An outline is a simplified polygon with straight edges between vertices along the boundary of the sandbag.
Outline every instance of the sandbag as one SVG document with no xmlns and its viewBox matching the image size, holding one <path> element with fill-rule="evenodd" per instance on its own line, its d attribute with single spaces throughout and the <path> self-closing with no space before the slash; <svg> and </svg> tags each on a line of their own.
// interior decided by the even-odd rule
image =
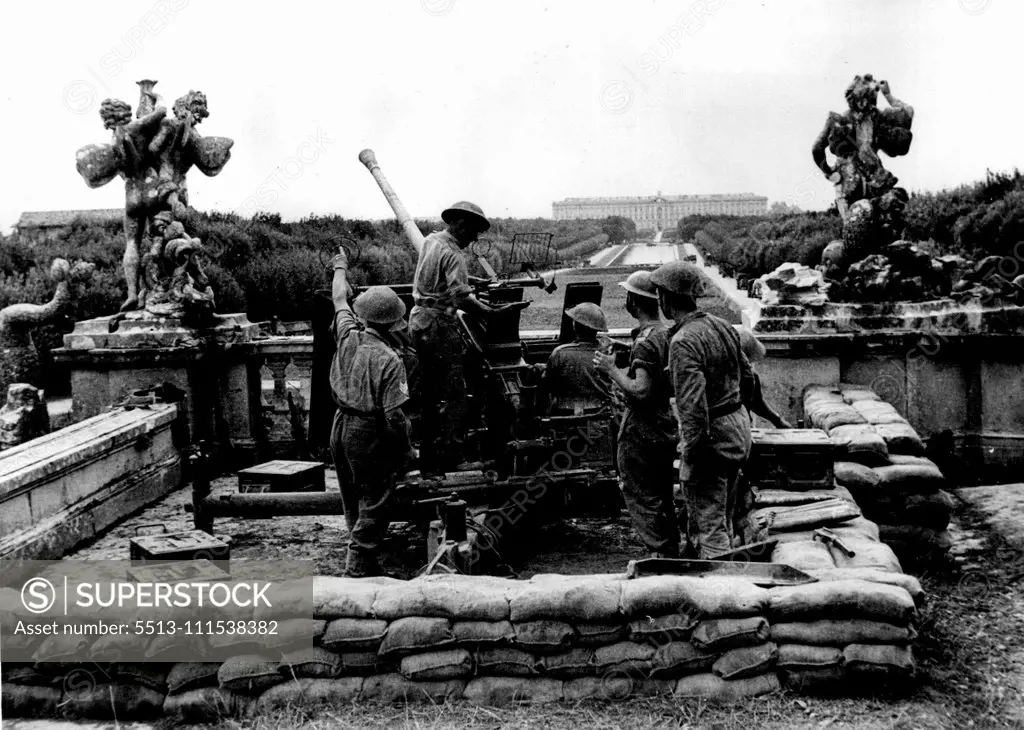
<svg viewBox="0 0 1024 730">
<path fill-rule="evenodd" d="M 188 635 L 182 631 L 177 631 L 173 633 L 164 633 L 153 636 L 146 650 L 144 655 L 147 660 L 157 662 L 174 662 L 183 660 L 188 661 L 204 659 L 210 652 L 206 636 Z"/>
<path fill-rule="evenodd" d="M 54 662 L 63 664 L 67 663 L 80 664 L 89 655 L 88 650 L 93 640 L 92 636 L 80 636 L 58 633 L 46 637 L 33 654 L 33 659 L 38 663 Z"/>
<path fill-rule="evenodd" d="M 906 494 L 913 493 L 930 493 L 935 492 L 947 485 L 941 472 L 932 462 L 912 464 L 894 464 L 874 469 L 879 478 L 879 489 L 889 492 Z"/>
<path fill-rule="evenodd" d="M 466 649 L 456 648 L 438 651 L 426 652 L 404 657 L 401 661 L 400 672 L 406 678 L 415 681 L 442 681 L 459 678 L 466 677 L 473 673 L 473 657 Z"/>
<path fill-rule="evenodd" d="M 900 646 L 881 644 L 850 644 L 844 648 L 844 659 L 846 668 L 850 672 L 888 677 L 904 677 L 912 675 L 916 669 L 912 651 L 909 646 Z"/>
<path fill-rule="evenodd" d="M 222 632 L 224 633 L 212 633 L 206 637 L 209 647 L 209 657 L 214 658 L 227 657 L 244 654 L 259 654 L 267 651 L 262 642 L 264 636 L 256 634 Z"/>
<path fill-rule="evenodd" d="M 221 662 L 180 662 L 172 665 L 166 677 L 167 693 L 172 694 L 177 694 L 202 687 L 218 685 L 218 672 Z"/>
<path fill-rule="evenodd" d="M 890 573 L 876 570 L 856 568 L 811 571 L 811 575 L 821 581 L 852 580 L 862 580 L 898 586 L 909 592 L 916 606 L 922 606 L 926 597 L 920 582 L 916 577 L 906 574 Z"/>
<path fill-rule="evenodd" d="M 776 673 L 769 673 L 747 678 L 732 680 L 726 680 L 712 673 L 701 673 L 687 676 L 679 679 L 673 696 L 677 698 L 703 698 L 719 702 L 728 703 L 777 691 L 781 687 Z"/>
<path fill-rule="evenodd" d="M 577 647 L 565 652 L 544 657 L 540 660 L 543 674 L 560 679 L 572 679 L 596 674 L 597 668 L 595 662 L 594 649 L 589 647 Z"/>
<path fill-rule="evenodd" d="M 455 640 L 449 619 L 439 618 L 409 617 L 399 619 L 390 623 L 379 650 L 380 656 L 403 656 L 410 653 L 440 649 L 454 644 Z"/>
<path fill-rule="evenodd" d="M 885 423 L 874 426 L 875 430 L 885 441 L 889 453 L 921 456 L 925 455 L 925 445 L 913 427 L 905 423 Z"/>
<path fill-rule="evenodd" d="M 829 544 L 828 548 L 837 568 L 853 568 L 874 569 L 888 572 L 899 573 L 903 572 L 900 562 L 890 547 L 881 542 L 860 539 L 858 540 L 844 539 L 844 542 L 849 549 L 853 550 L 855 554 L 851 557 L 834 545 Z"/>
<path fill-rule="evenodd" d="M 479 649 L 475 654 L 475 664 L 480 675 L 503 675 L 521 677 L 535 676 L 540 674 L 541 666 L 540 659 L 535 655 L 517 648 L 505 647 L 485 647 Z"/>
<path fill-rule="evenodd" d="M 563 681 L 563 699 L 568 702 L 575 702 L 583 700 L 621 701 L 634 696 L 635 683 L 640 680 L 618 675 L 607 675 L 600 677 L 582 677 Z"/>
<path fill-rule="evenodd" d="M 654 666 L 653 662 L 656 651 L 654 647 L 649 644 L 624 641 L 608 646 L 598 647 L 594 653 L 594 662 L 599 674 L 608 674 L 612 673 L 624 676 L 649 676 Z"/>
<path fill-rule="evenodd" d="M 844 403 L 843 388 L 842 384 L 837 387 L 829 385 L 816 384 L 806 385 L 802 393 L 802 399 L 805 404 L 810 403 L 825 402 Z"/>
<path fill-rule="evenodd" d="M 256 698 L 229 691 L 218 687 L 206 687 L 174 695 L 168 695 L 163 704 L 163 714 L 169 719 L 188 724 L 216 724 L 228 719 L 242 719 L 250 716 L 255 705 Z"/>
<path fill-rule="evenodd" d="M 867 519 L 863 516 L 837 524 L 828 526 L 830 530 L 843 539 L 879 541 L 879 529 L 877 524 Z M 772 539 L 778 540 L 779 543 L 814 541 L 815 529 L 777 532 L 772 535 Z"/>
<path fill-rule="evenodd" d="M 704 620 L 694 629 L 690 640 L 698 648 L 708 652 L 726 651 L 730 649 L 756 645 L 765 642 L 769 636 L 769 625 L 767 620 L 761 616 L 743 618 L 725 618 Z"/>
<path fill-rule="evenodd" d="M 615 643 L 629 637 L 629 626 L 622 623 L 591 623 L 576 623 L 573 627 L 575 631 L 575 644 L 579 646 L 590 647 Z"/>
<path fill-rule="evenodd" d="M 512 582 L 501 579 L 446 574 L 420 577 L 413 580 L 379 587 L 373 605 L 373 614 L 377 618 L 389 621 L 410 617 L 428 617 L 479 621 L 500 621 L 509 619 L 509 602 L 506 595 Z"/>
<path fill-rule="evenodd" d="M 65 692 L 61 702 L 61 716 L 71 719 L 117 720 L 147 720 L 156 718 L 161 714 L 165 698 L 164 694 L 140 685 L 123 685 L 100 683 L 77 687 L 72 691 Z"/>
<path fill-rule="evenodd" d="M 873 466 L 883 465 L 889 463 L 889 449 L 883 436 L 871 424 L 852 424 L 833 428 L 828 432 L 830 441 L 834 444 L 838 452 L 843 458 L 852 462 Z"/>
<path fill-rule="evenodd" d="M 848 488 L 855 497 L 863 490 L 875 490 L 881 482 L 881 476 L 872 467 L 859 463 L 845 460 L 834 462 L 834 475 L 837 483 Z"/>
<path fill-rule="evenodd" d="M 321 640 L 326 630 L 327 622 L 321 619 L 294 618 L 282 620 L 278 622 L 276 633 L 263 635 L 259 637 L 260 644 L 267 650 L 287 651 L 304 648 L 311 647 Z"/>
<path fill-rule="evenodd" d="M 614 620 L 618 616 L 621 597 L 622 582 L 589 577 L 559 576 L 557 580 L 546 579 L 532 580 L 523 585 L 510 601 L 510 616 L 513 623 L 538 619 L 556 619 L 573 622 L 606 622 Z"/>
<path fill-rule="evenodd" d="M 292 651 L 285 654 L 280 661 L 278 668 L 281 674 L 289 679 L 332 679 L 342 675 L 342 665 L 340 655 L 320 647 L 310 647 Z"/>
<path fill-rule="evenodd" d="M 120 663 L 116 665 L 115 680 L 117 684 L 137 684 L 154 690 L 161 694 L 167 694 L 168 690 L 167 682 L 168 672 L 166 665 L 155 663 Z"/>
<path fill-rule="evenodd" d="M 836 666 L 780 669 L 781 680 L 784 687 L 791 690 L 802 693 L 846 693 L 850 687 L 845 668 L 841 664 Z"/>
<path fill-rule="evenodd" d="M 398 672 L 398 660 L 381 657 L 377 652 L 346 652 L 338 655 L 341 666 L 339 672 L 340 676 L 368 676 L 378 674 L 388 674 Z"/>
<path fill-rule="evenodd" d="M 782 670 L 841 666 L 844 660 L 843 650 L 837 646 L 826 646 L 795 643 L 783 643 L 778 645 L 777 667 Z M 773 625 L 773 639 L 775 625 Z"/>
<path fill-rule="evenodd" d="M 378 651 L 388 630 L 388 623 L 382 620 L 353 618 L 338 618 L 327 623 L 325 631 L 320 641 L 323 647 L 336 653 L 359 651 Z"/>
<path fill-rule="evenodd" d="M 805 405 L 805 416 L 813 427 L 822 429 L 828 432 L 835 428 L 842 426 L 868 423 L 866 419 L 852 407 L 842 402 L 823 402 Z"/>
<path fill-rule="evenodd" d="M 753 507 L 760 508 L 782 506 L 795 506 L 834 499 L 838 497 L 846 499 L 845 494 L 841 497 L 832 489 L 819 489 L 800 491 L 799 492 L 781 489 L 756 487 L 752 487 Z"/>
<path fill-rule="evenodd" d="M 455 621 L 452 625 L 452 631 L 457 644 L 473 647 L 481 645 L 503 644 L 510 643 L 515 637 L 513 626 L 510 621 Z"/>
<path fill-rule="evenodd" d="M 786 542 L 778 544 L 774 549 L 771 556 L 771 562 L 785 564 L 801 571 L 826 569 L 836 567 L 836 563 L 828 547 L 819 541 L 811 540 L 796 542 Z"/>
<path fill-rule="evenodd" d="M 37 669 L 34 663 L 20 663 L 4 662 L 0 667 L 0 673 L 3 685 L 16 685 L 49 686 L 54 684 L 56 680 L 53 673 L 48 672 Z"/>
<path fill-rule="evenodd" d="M 465 686 L 464 698 L 474 705 L 499 706 L 514 703 L 536 704 L 561 701 L 563 694 L 561 681 L 547 678 L 526 679 L 509 677 L 476 677 Z"/>
<path fill-rule="evenodd" d="M 947 530 L 937 530 L 911 525 L 894 525 L 880 524 L 879 528 L 881 541 L 888 544 L 902 544 L 912 547 L 920 552 L 935 553 L 946 553 L 952 546 L 952 537 Z"/>
<path fill-rule="evenodd" d="M 939 490 L 933 493 L 917 494 L 898 494 L 878 493 L 873 502 L 861 504 L 864 510 L 878 521 L 888 524 L 902 524 L 919 526 L 939 531 L 945 530 L 949 524 L 956 505 L 952 497 L 947 492 Z"/>
<path fill-rule="evenodd" d="M 88 650 L 88 654 L 91 661 L 99 663 L 124 661 L 129 658 L 142 658 L 153 637 L 144 633 L 127 632 L 115 634 L 107 634 L 97 637 L 92 643 Z"/>
<path fill-rule="evenodd" d="M 460 679 L 432 682 L 416 682 L 407 679 L 400 674 L 391 673 L 364 678 L 359 700 L 375 700 L 386 703 L 428 702 L 432 704 L 438 704 L 462 698 L 466 685 L 466 680 Z"/>
<path fill-rule="evenodd" d="M 890 585 L 859 580 L 839 580 L 796 586 L 769 588 L 768 612 L 773 622 L 809 620 L 820 618 L 854 618 L 878 620 L 904 626 L 908 625 L 915 614 L 915 603 L 906 589 Z"/>
<path fill-rule="evenodd" d="M 743 647 L 729 650 L 714 662 L 712 669 L 714 674 L 725 679 L 739 679 L 763 674 L 774 666 L 778 655 L 778 647 L 773 642 L 766 642 L 755 646 Z"/>
<path fill-rule="evenodd" d="M 512 622 L 515 635 L 514 646 L 525 651 L 542 654 L 555 653 L 566 650 L 571 646 L 574 636 L 574 630 L 572 626 L 564 621 L 546 620 L 535 620 L 522 622 Z"/>
<path fill-rule="evenodd" d="M 308 607 L 309 597 L 309 580 L 296 581 L 292 603 L 278 605 L 263 611 L 278 617 L 285 616 L 296 616 L 327 620 L 339 618 L 373 618 L 373 605 L 380 585 L 367 579 L 327 576 L 314 576 L 312 595 L 313 609 L 311 617 Z M 263 618 L 260 607 L 253 611 L 257 621 Z"/>
<path fill-rule="evenodd" d="M 875 402 L 881 401 L 880 396 L 869 386 L 850 384 L 840 384 L 839 388 L 843 401 L 852 405 L 862 401 Z"/>
<path fill-rule="evenodd" d="M 831 499 L 820 502 L 791 507 L 773 507 L 756 510 L 753 514 L 757 523 L 767 528 L 771 534 L 792 530 L 806 529 L 836 524 L 861 516 L 861 511 L 855 503 L 840 499 Z"/>
<path fill-rule="evenodd" d="M 654 655 L 651 676 L 655 678 L 673 678 L 685 675 L 710 671 L 715 662 L 720 657 L 718 653 L 704 651 L 696 647 L 690 641 L 674 641 L 658 647 Z"/>
<path fill-rule="evenodd" d="M 916 639 L 917 634 L 911 625 L 899 626 L 883 622 L 852 618 L 843 620 L 824 619 L 810 622 L 789 622 L 771 623 L 770 638 L 781 646 L 794 645 L 808 645 L 842 647 L 851 644 L 881 643 L 885 644 L 906 645 Z"/>
<path fill-rule="evenodd" d="M 343 677 L 334 679 L 322 678 L 300 678 L 291 680 L 268 689 L 259 696 L 255 708 L 258 713 L 262 714 L 297 708 L 304 710 L 320 705 L 341 706 L 353 704 L 359 698 L 364 680 L 360 677 Z"/>
<path fill-rule="evenodd" d="M 44 686 L 12 685 L 5 683 L 0 690 L 0 714 L 5 718 L 20 718 L 41 719 L 57 717 L 62 696 L 60 687 Z"/>
<path fill-rule="evenodd" d="M 677 613 L 673 613 L 662 616 L 654 617 L 645 617 L 633 620 L 629 625 L 629 639 L 634 642 L 647 642 L 656 646 L 674 641 L 687 639 L 698 622 L 695 616 Z"/>
<path fill-rule="evenodd" d="M 698 618 L 706 616 L 750 616 L 760 614 L 766 604 L 767 591 L 742 578 L 717 578 L 681 576 L 650 576 L 624 581 L 622 588 L 622 614 L 628 617 L 677 613 Z"/>
<path fill-rule="evenodd" d="M 852 407 L 860 413 L 870 424 L 874 425 L 896 423 L 906 423 L 906 421 L 891 404 L 881 400 L 859 400 L 852 403 Z"/>
<path fill-rule="evenodd" d="M 286 679 L 278 669 L 278 661 L 264 655 L 242 655 L 233 657 L 222 664 L 218 671 L 218 681 L 221 688 L 244 694 L 257 695 Z"/>
</svg>

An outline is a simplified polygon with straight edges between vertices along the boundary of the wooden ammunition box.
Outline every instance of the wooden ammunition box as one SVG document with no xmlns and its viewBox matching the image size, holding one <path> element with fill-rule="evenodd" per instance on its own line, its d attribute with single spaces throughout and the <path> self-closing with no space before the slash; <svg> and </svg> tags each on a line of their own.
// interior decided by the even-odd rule
<svg viewBox="0 0 1024 730">
<path fill-rule="evenodd" d="M 209 560 L 226 570 L 230 555 L 230 547 L 228 543 L 205 532 L 196 530 L 184 533 L 137 536 L 130 539 L 130 558 L 133 565 L 166 563 L 184 561 Z"/>
<path fill-rule="evenodd" d="M 819 429 L 756 429 L 752 430 L 752 448 L 750 457 L 744 468 L 744 473 L 751 484 L 758 486 L 791 490 L 828 489 L 834 487 L 834 447 L 826 433 Z"/>
<path fill-rule="evenodd" d="M 325 492 L 325 465 L 320 462 L 276 460 L 251 467 L 237 472 L 239 493 Z"/>
<path fill-rule="evenodd" d="M 150 564 L 129 568 L 126 575 L 131 581 L 141 583 L 162 583 L 223 581 L 231 576 L 221 568 L 205 559 L 194 561 Z"/>
</svg>

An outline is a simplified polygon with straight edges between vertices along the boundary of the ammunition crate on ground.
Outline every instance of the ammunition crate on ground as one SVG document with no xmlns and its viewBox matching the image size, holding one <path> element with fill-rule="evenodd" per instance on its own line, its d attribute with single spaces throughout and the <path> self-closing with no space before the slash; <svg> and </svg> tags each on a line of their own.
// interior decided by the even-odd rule
<svg viewBox="0 0 1024 730">
<path fill-rule="evenodd" d="M 129 540 L 130 559 L 133 565 L 169 563 L 173 562 L 207 560 L 212 561 L 217 567 L 226 570 L 230 557 L 230 547 L 228 543 L 205 532 L 196 530 L 188 532 L 171 534 L 166 533 L 151 535 L 137 536 Z"/>
<path fill-rule="evenodd" d="M 764 429 L 754 428 L 752 432 L 753 441 L 750 457 L 744 468 L 744 473 L 751 484 L 767 487 L 795 490 L 832 488 L 834 483 L 834 447 L 827 434 L 819 429 Z"/>
<path fill-rule="evenodd" d="M 325 468 L 322 462 L 275 460 L 238 471 L 238 483 L 239 493 L 276 493 L 299 492 L 325 492 Z"/>
</svg>

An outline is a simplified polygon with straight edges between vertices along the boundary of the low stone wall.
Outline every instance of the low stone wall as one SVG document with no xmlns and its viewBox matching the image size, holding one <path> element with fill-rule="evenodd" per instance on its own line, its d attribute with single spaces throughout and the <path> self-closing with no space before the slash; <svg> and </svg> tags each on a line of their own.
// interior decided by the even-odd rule
<svg viewBox="0 0 1024 730">
<path fill-rule="evenodd" d="M 182 484 L 181 442 L 176 435 L 177 405 L 160 404 L 131 410 L 119 409 L 90 418 L 0 453 L 0 559 L 58 559 L 68 550 L 136 510 Z"/>
<path fill-rule="evenodd" d="M 657 695 L 735 701 L 787 687 L 796 691 L 890 688 L 913 675 L 914 623 L 923 594 L 915 578 L 882 570 L 829 570 L 819 572 L 819 582 L 793 587 L 762 588 L 745 579 L 660 576 L 627 579 L 625 575 L 538 576 L 528 581 L 445 575 L 410 580 L 316 577 L 310 607 L 308 581 L 295 605 L 307 606 L 300 617 L 283 607 L 253 614 L 255 621 L 281 617 L 276 637 L 210 636 L 209 644 L 229 660 L 169 664 L 69 664 L 67 637 L 34 637 L 36 665 L 4 664 L 3 716 L 146 719 L 167 715 L 191 722 L 208 722 L 289 707 L 369 701 L 464 701 L 484 705 Z M 92 647 L 102 659 L 116 642 L 120 651 L 156 657 L 171 648 L 168 637 L 135 636 L 96 639 Z M 74 652 L 88 651 L 81 637 L 75 637 Z"/>
</svg>

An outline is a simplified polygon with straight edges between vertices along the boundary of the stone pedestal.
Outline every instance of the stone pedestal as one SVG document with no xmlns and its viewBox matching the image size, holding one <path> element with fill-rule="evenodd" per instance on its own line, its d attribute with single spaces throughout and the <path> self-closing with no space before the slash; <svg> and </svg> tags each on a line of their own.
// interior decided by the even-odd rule
<svg viewBox="0 0 1024 730">
<path fill-rule="evenodd" d="M 207 439 L 231 447 L 246 462 L 245 454 L 256 450 L 259 403 L 259 382 L 251 377 L 249 363 L 260 328 L 243 314 L 216 315 L 212 326 L 194 329 L 176 318 L 159 319 L 140 311 L 77 322 L 73 332 L 64 337 L 64 347 L 54 351 L 55 360 L 70 368 L 74 419 L 79 420 L 105 412 L 111 405 L 122 401 L 133 391 L 169 383 L 185 392 L 185 407 L 192 440 Z"/>
</svg>

